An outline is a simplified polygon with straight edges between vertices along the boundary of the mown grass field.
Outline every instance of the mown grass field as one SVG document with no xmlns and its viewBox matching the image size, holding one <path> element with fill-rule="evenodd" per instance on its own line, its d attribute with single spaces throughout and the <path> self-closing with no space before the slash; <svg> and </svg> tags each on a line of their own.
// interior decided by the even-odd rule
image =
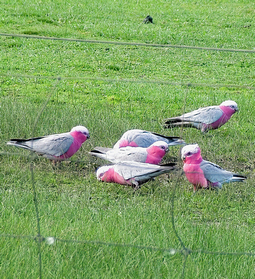
<svg viewBox="0 0 255 279">
<path fill-rule="evenodd" d="M 153 47 L 44 40 L 0 36 L 0 119 L 0 268 L 1 278 L 37 278 L 41 275 L 46 278 L 251 278 L 255 276 L 254 263 L 255 247 L 254 176 L 255 138 L 254 131 L 255 105 L 254 90 L 244 87 L 254 87 L 254 53 L 162 47 Z M 53 1 L 34 2 L 29 0 L 1 3 L 0 33 L 34 35 L 51 37 L 139 43 L 182 45 L 201 47 L 254 50 L 255 24 L 254 17 L 255 5 L 249 1 L 172 1 L 86 1 Z M 227 169 L 248 176 L 246 183 L 224 185 L 220 192 L 202 190 L 194 194 L 192 187 L 181 172 L 182 164 L 179 157 L 180 147 L 172 147 L 163 162 L 177 161 L 179 170 L 149 182 L 136 192 L 122 185 L 101 183 L 96 180 L 95 169 L 106 162 L 90 157 L 88 153 L 95 146 L 111 147 L 127 129 L 139 128 L 163 134 L 183 137 L 187 143 L 198 143 L 202 150 L 203 157 Z M 77 125 L 84 125 L 89 129 L 91 137 L 70 160 L 55 167 L 46 159 L 39 157 L 33 160 L 26 151 L 7 146 L 6 142 L 11 138 L 23 138 L 65 132 Z M 193 110 L 203 106 L 216 105 L 229 98 L 238 103 L 239 111 L 220 129 L 203 134 L 195 129 L 180 129 L 164 130 L 162 125 L 165 118 Z M 58 239 L 52 246 L 42 241 L 38 254 L 38 242 L 33 239 L 38 233 L 37 219 L 34 200 L 33 184 L 37 196 L 41 237 L 54 237 Z M 153 18 L 155 24 L 143 24 L 143 20 L 149 13 Z M 181 253 L 182 244 L 193 252 L 189 254 Z M 41 274 L 39 269 L 39 253 L 41 257 Z M 35 178 L 32 183 L 31 168 Z M 241 254 L 228 255 L 232 252 Z"/>
</svg>

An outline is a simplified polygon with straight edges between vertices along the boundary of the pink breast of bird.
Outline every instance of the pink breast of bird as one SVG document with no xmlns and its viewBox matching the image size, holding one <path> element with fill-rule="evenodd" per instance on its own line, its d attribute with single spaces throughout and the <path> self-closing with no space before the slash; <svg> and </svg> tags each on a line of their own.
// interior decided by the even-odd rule
<svg viewBox="0 0 255 279">
<path fill-rule="evenodd" d="M 226 123 L 231 117 L 235 112 L 235 110 L 229 107 L 225 106 L 220 106 L 220 108 L 223 112 L 222 116 L 216 121 L 214 123 L 207 125 L 209 124 L 203 124 L 203 128 L 209 129 L 208 128 L 212 129 L 216 129 L 220 127 Z"/>
<path fill-rule="evenodd" d="M 204 175 L 202 170 L 199 165 L 200 164 L 184 164 L 184 165 L 183 169 L 188 180 L 191 183 L 195 186 L 200 186 L 206 188 L 208 187 L 208 182 Z"/>
<path fill-rule="evenodd" d="M 72 132 L 71 131 L 70 135 L 73 136 L 74 140 L 72 144 L 70 146 L 67 152 L 65 153 L 60 156 L 56 156 L 56 159 L 60 160 L 64 160 L 69 158 L 73 156 L 79 149 L 81 147 L 82 143 L 86 141 L 87 137 L 83 133 L 76 131 Z"/>
<path fill-rule="evenodd" d="M 167 152 L 160 147 L 158 146 L 152 146 L 146 149 L 148 154 L 145 163 L 155 164 L 159 164 L 162 160 L 164 156 L 166 153 Z"/>
<path fill-rule="evenodd" d="M 124 147 L 130 146 L 133 147 L 138 147 L 138 146 L 134 141 L 128 142 L 130 141 L 124 139 L 120 141 L 119 144 L 119 148 Z"/>
<path fill-rule="evenodd" d="M 107 182 L 111 182 L 118 183 L 123 185 L 127 184 L 125 185 L 130 185 L 132 184 L 128 181 L 127 181 L 120 175 L 116 172 L 115 172 L 114 168 L 109 168 L 109 170 L 107 170 L 101 178 L 102 181 Z"/>
</svg>

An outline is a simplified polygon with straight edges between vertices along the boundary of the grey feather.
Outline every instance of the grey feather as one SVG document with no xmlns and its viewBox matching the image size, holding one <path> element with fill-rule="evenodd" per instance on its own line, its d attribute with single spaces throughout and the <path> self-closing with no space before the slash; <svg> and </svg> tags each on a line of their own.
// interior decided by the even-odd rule
<svg viewBox="0 0 255 279">
<path fill-rule="evenodd" d="M 134 179 L 140 184 L 144 183 L 149 180 L 161 174 L 169 172 L 175 169 L 174 164 L 171 164 L 167 166 L 154 165 L 145 163 L 129 162 L 122 162 L 115 165 L 114 166 L 114 170 L 120 174 L 125 180 Z"/>
<path fill-rule="evenodd" d="M 119 148 L 119 142 L 122 140 L 126 140 L 129 142 L 134 142 L 140 147 L 144 147 L 144 148 L 148 147 L 152 144 L 157 141 L 162 141 L 166 142 L 169 146 L 174 145 L 185 144 L 185 143 L 182 139 L 178 137 L 174 137 L 166 136 L 144 130 L 137 129 L 133 129 L 125 132 L 120 139 L 114 146 L 114 148 Z"/>
<path fill-rule="evenodd" d="M 178 125 L 182 125 L 178 123 L 184 122 L 182 123 L 187 126 L 189 122 L 196 123 L 198 126 L 200 122 L 201 123 L 208 124 L 208 125 L 213 123 L 219 119 L 223 114 L 222 110 L 217 106 L 209 106 L 211 107 L 198 108 L 200 109 L 181 115 L 181 116 L 169 118 L 165 120 L 165 124 L 169 126 L 169 127 Z"/>
<path fill-rule="evenodd" d="M 11 139 L 8 143 L 7 141 L 7 145 L 11 145 L 22 148 L 34 151 L 41 155 L 45 155 L 45 157 L 56 156 L 60 156 L 67 152 L 69 148 L 73 142 L 73 137 L 68 133 L 64 133 L 60 134 L 56 134 L 43 137 L 34 138 L 28 139 Z"/>
<path fill-rule="evenodd" d="M 226 183 L 238 181 L 242 181 L 246 179 L 246 177 L 241 175 L 236 174 L 232 172 L 225 170 L 219 166 L 215 164 L 205 160 L 204 160 L 200 163 L 200 167 L 202 170 L 206 179 L 212 183 L 217 183 L 217 182 L 221 184 L 224 183 Z"/>
<path fill-rule="evenodd" d="M 90 154 L 97 157 L 104 159 L 113 163 L 115 163 L 123 161 L 128 161 L 145 162 L 147 157 L 147 152 L 145 148 L 133 147 L 125 147 L 117 149 L 99 148 L 95 149 L 88 153 Z"/>
</svg>

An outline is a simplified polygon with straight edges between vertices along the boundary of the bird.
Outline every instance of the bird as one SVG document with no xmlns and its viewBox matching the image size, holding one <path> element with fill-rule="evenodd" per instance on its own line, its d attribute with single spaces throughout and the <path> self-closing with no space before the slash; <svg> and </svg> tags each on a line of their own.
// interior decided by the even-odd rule
<svg viewBox="0 0 255 279">
<path fill-rule="evenodd" d="M 149 131 L 138 129 L 133 129 L 125 132 L 112 148 L 119 148 L 128 146 L 137 147 L 144 147 L 144 148 L 148 147 L 152 144 L 157 141 L 162 141 L 167 142 L 168 146 L 181 145 L 185 145 L 185 142 L 179 137 L 174 137 L 166 136 L 155 133 Z"/>
<path fill-rule="evenodd" d="M 96 172 L 97 180 L 105 182 L 111 182 L 120 184 L 125 185 L 130 185 L 137 189 L 144 183 L 163 173 L 167 173 L 175 169 L 175 163 L 172 163 L 164 165 L 155 165 L 146 163 L 134 162 L 120 162 L 116 164 L 112 165 L 103 166 L 99 168 Z"/>
<path fill-rule="evenodd" d="M 228 100 L 223 102 L 218 106 L 212 106 L 200 108 L 194 111 L 184 114 L 180 116 L 169 118 L 165 120 L 164 128 L 169 128 L 179 126 L 188 127 L 192 127 L 201 130 L 201 132 L 206 132 L 212 129 L 217 129 L 226 123 L 237 110 L 238 112 L 238 107 L 236 101 Z"/>
<path fill-rule="evenodd" d="M 147 148 L 139 147 L 130 147 L 130 146 L 117 149 L 118 148 L 112 148 L 96 147 L 88 154 L 104 159 L 113 163 L 115 163 L 125 161 L 132 161 L 144 163 L 155 164 L 159 164 L 168 150 L 168 146 L 166 142 L 161 141 L 157 141 L 151 145 Z"/>
<path fill-rule="evenodd" d="M 90 138 L 89 132 L 87 128 L 83 126 L 77 126 L 72 128 L 70 132 L 50 135 L 39 137 L 27 139 L 12 139 L 6 143 L 10 145 L 30 150 L 42 156 L 54 161 L 62 161 L 67 159 L 74 155 L 85 141 Z"/>
<path fill-rule="evenodd" d="M 147 16 L 146 17 L 143 22 L 146 24 L 151 23 L 153 24 L 153 18 L 149 15 Z"/>
<path fill-rule="evenodd" d="M 244 181 L 247 177 L 228 171 L 213 163 L 202 159 L 200 147 L 196 144 L 191 144 L 183 147 L 181 151 L 181 157 L 184 163 L 183 169 L 188 180 L 194 186 L 194 192 L 196 192 L 197 188 L 210 188 L 208 187 L 214 188 L 221 189 L 223 183 L 235 182 L 239 182 Z"/>
</svg>

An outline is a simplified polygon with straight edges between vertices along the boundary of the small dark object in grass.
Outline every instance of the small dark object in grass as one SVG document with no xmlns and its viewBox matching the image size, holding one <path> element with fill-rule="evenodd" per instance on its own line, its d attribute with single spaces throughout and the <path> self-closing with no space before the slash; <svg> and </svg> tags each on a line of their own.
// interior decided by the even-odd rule
<svg viewBox="0 0 255 279">
<path fill-rule="evenodd" d="M 144 20 L 143 22 L 147 24 L 148 23 L 153 23 L 153 19 L 149 14 Z"/>
</svg>

